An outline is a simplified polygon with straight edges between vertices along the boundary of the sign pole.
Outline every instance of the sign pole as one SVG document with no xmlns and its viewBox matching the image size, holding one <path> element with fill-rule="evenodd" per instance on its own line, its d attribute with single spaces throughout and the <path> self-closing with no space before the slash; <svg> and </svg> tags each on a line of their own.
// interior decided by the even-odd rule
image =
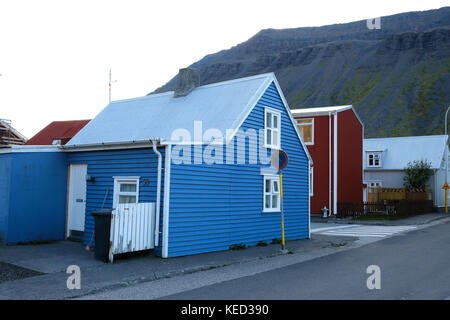
<svg viewBox="0 0 450 320">
<path fill-rule="evenodd" d="M 447 215 L 448 211 L 448 191 L 450 188 L 449 184 L 446 182 L 445 182 L 443 187 L 441 188 L 444 189 L 445 193 L 445 212 Z"/>
<path fill-rule="evenodd" d="M 288 157 L 286 153 L 286 152 L 279 150 L 281 151 L 276 151 L 272 156 L 272 166 L 278 170 L 279 178 L 279 190 L 280 198 L 281 220 L 281 225 L 282 247 L 282 253 L 287 253 L 287 251 L 285 247 L 285 236 L 284 219 L 283 196 L 283 190 L 282 169 L 283 169 L 287 166 L 288 162 Z"/>
<path fill-rule="evenodd" d="M 285 239 L 284 222 L 284 218 L 283 199 L 283 191 L 282 176 L 282 172 L 280 168 L 279 172 L 280 182 L 280 196 L 281 216 L 282 242 L 282 252 L 284 252 L 286 251 L 285 246 Z"/>
</svg>

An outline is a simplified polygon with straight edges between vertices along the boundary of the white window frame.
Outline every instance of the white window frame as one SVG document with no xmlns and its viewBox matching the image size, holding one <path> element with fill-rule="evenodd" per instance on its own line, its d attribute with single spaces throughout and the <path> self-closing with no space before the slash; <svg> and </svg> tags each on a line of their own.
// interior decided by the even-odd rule
<svg viewBox="0 0 450 320">
<path fill-rule="evenodd" d="M 281 206 L 280 179 L 279 175 L 278 175 L 266 174 L 268 175 L 263 175 L 263 211 L 264 213 L 268 213 L 281 212 Z M 278 201 L 277 206 L 276 208 L 272 208 L 272 196 L 274 195 L 278 195 Z M 270 208 L 266 208 L 266 196 L 270 194 L 271 204 Z M 270 192 L 266 192 L 266 181 L 270 179 L 270 184 L 271 188 Z M 276 181 L 278 188 L 278 192 L 274 191 L 273 183 L 275 182 Z"/>
<path fill-rule="evenodd" d="M 382 181 L 378 181 L 378 180 L 376 181 L 368 181 L 368 184 L 367 184 L 369 188 L 375 188 L 380 187 L 381 189 L 382 185 Z M 379 186 L 373 186 L 370 184 L 377 184 L 378 182 Z"/>
<path fill-rule="evenodd" d="M 268 149 L 277 149 L 277 150 L 281 149 L 281 112 L 275 109 L 269 107 L 265 107 L 264 118 L 264 147 Z M 272 123 L 272 127 L 268 127 L 267 122 L 267 114 L 271 114 Z M 267 130 L 270 129 L 271 131 L 271 144 L 268 144 L 267 139 Z M 278 132 L 278 138 L 275 144 L 274 142 L 273 140 L 274 132 Z M 277 128 L 275 128 L 273 119 L 276 115 L 278 120 L 277 123 Z"/>
<path fill-rule="evenodd" d="M 305 141 L 303 136 L 302 135 L 303 142 L 304 140 L 305 145 L 314 145 L 314 118 L 305 118 L 303 119 L 297 119 L 297 126 L 307 126 L 311 125 L 312 127 L 312 140 L 311 142 L 307 142 Z M 311 122 L 311 124 L 307 123 L 299 123 L 299 121 L 307 121 L 305 120 L 310 120 Z"/>
<path fill-rule="evenodd" d="M 140 177 L 132 177 L 120 176 L 118 177 L 113 177 L 114 181 L 113 202 L 113 208 L 116 208 L 119 203 L 119 197 L 120 195 L 129 196 L 136 196 L 136 202 L 134 203 L 139 203 L 139 185 Z M 120 189 L 120 185 L 123 184 L 136 184 L 136 191 L 134 192 L 121 192 Z"/>
<path fill-rule="evenodd" d="M 370 168 L 381 168 L 382 166 L 382 152 L 378 152 L 379 151 L 375 152 L 367 152 L 366 154 L 367 160 L 366 158 L 367 163 L 367 167 Z M 375 155 L 379 155 L 379 159 L 378 165 L 375 165 Z M 370 156 L 373 156 L 374 163 L 372 166 L 370 163 Z"/>
<path fill-rule="evenodd" d="M 309 193 L 310 197 L 313 197 L 314 195 L 314 167 L 310 167 L 310 174 L 309 172 L 310 176 L 309 178 L 310 180 L 310 186 Z"/>
</svg>

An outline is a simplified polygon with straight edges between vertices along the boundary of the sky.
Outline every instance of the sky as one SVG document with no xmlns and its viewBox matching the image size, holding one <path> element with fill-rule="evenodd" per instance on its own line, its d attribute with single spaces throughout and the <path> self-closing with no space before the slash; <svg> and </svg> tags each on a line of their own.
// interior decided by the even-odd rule
<svg viewBox="0 0 450 320">
<path fill-rule="evenodd" d="M 108 104 L 109 96 L 108 90 L 109 70 L 112 69 L 112 100 L 117 100 L 143 96 L 169 81 L 178 71 L 209 54 L 232 47 L 247 40 L 262 29 L 272 28 L 277 29 L 324 25 L 349 22 L 404 12 L 434 9 L 450 5 L 450 1 L 427 0 L 393 1 L 378 0 L 368 1 L 342 1 L 237 0 L 139 1 L 135 0 L 117 1 L 84 0 L 70 1 L 48 1 L 0 0 L 0 118 L 12 120 L 12 126 L 29 138 L 52 121 L 61 120 L 92 119 Z"/>
</svg>

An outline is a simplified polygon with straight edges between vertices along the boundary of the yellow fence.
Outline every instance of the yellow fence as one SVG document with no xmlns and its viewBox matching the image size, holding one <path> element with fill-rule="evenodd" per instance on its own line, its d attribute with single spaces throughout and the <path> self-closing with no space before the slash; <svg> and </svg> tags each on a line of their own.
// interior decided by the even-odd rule
<svg viewBox="0 0 450 320">
<path fill-rule="evenodd" d="M 368 193 L 368 202 L 379 202 L 387 200 L 387 201 L 398 200 L 431 200 L 431 192 L 427 189 L 418 189 L 396 188 L 369 188 Z"/>
</svg>

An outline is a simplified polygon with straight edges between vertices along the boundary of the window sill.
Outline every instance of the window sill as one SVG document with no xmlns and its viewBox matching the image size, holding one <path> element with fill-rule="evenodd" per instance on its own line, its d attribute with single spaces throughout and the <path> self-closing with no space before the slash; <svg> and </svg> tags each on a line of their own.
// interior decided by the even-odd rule
<svg viewBox="0 0 450 320">
<path fill-rule="evenodd" d="M 275 209 L 271 210 L 269 209 L 265 209 L 267 210 L 263 210 L 262 213 L 281 213 L 281 210 L 279 209 Z"/>
</svg>

